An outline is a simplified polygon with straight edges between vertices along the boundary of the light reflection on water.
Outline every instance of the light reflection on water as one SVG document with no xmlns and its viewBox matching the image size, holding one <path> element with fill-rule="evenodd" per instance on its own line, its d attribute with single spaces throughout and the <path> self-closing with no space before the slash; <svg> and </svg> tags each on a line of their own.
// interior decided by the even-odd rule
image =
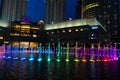
<svg viewBox="0 0 120 80">
<path fill-rule="evenodd" d="M 43 61 L 39 62 L 35 60 L 34 61 L 22 60 L 24 61 L 16 60 L 8 60 L 0 59 L 0 80 L 120 80 L 120 61 L 106 62 L 80 62 L 68 61 L 70 62 L 63 61 L 59 62 L 53 61 Z"/>
</svg>

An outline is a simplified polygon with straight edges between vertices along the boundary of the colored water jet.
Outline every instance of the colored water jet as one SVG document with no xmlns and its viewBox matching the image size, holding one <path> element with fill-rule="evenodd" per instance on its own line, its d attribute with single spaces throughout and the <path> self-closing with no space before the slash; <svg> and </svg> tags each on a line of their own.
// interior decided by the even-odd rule
<svg viewBox="0 0 120 80">
<path fill-rule="evenodd" d="M 7 57 L 5 58 L 10 59 L 11 57 L 11 45 L 8 45 L 7 48 Z"/>
<path fill-rule="evenodd" d="M 120 49 L 118 49 L 118 56 L 120 59 Z"/>
<path fill-rule="evenodd" d="M 51 61 L 51 57 L 50 54 L 51 52 L 50 43 L 48 43 L 48 52 L 47 61 Z"/>
<path fill-rule="evenodd" d="M 100 43 L 98 43 L 97 50 L 97 60 L 96 61 L 100 62 L 101 60 L 100 61 L 101 51 L 100 53 L 101 50 Z"/>
<path fill-rule="evenodd" d="M 61 49 L 60 42 L 58 42 L 57 53 L 57 61 L 60 62 L 60 55 L 61 51 L 60 53 Z"/>
<path fill-rule="evenodd" d="M 24 45 L 22 45 L 21 52 L 21 60 L 25 60 L 26 59 L 25 56 L 25 49 Z"/>
<path fill-rule="evenodd" d="M 75 49 L 75 60 L 73 61 L 79 62 L 78 55 L 78 42 L 76 42 Z"/>
<path fill-rule="evenodd" d="M 83 51 L 83 57 L 82 61 L 84 62 L 88 61 L 86 59 L 87 52 L 87 49 L 85 45 L 84 44 Z"/>
<path fill-rule="evenodd" d="M 66 60 L 64 61 L 69 61 L 69 43 L 67 43 L 66 54 Z"/>
<path fill-rule="evenodd" d="M 3 44 L 0 48 L 0 58 L 5 58 L 6 51 L 5 44 Z"/>
<path fill-rule="evenodd" d="M 41 61 L 42 59 L 42 44 L 40 42 L 38 49 L 38 59 L 36 60 Z"/>
<path fill-rule="evenodd" d="M 31 47 L 30 45 L 30 56 L 29 60 L 31 61 L 34 60 L 33 49 L 32 45 Z"/>
<path fill-rule="evenodd" d="M 113 49 L 113 54 L 114 60 L 118 60 L 117 53 L 117 46 L 115 42 L 115 45 Z"/>
<path fill-rule="evenodd" d="M 93 62 L 94 62 L 94 46 L 95 45 L 91 44 L 90 53 L 91 57 L 90 61 Z"/>
<path fill-rule="evenodd" d="M 18 58 L 19 46 L 17 44 L 14 48 L 14 52 L 13 50 L 14 54 L 13 60 L 14 59 L 18 59 Z"/>
</svg>

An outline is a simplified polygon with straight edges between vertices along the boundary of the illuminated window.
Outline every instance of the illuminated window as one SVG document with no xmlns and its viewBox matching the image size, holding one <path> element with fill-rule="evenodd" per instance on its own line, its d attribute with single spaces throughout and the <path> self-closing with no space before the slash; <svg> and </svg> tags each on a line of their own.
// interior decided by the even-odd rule
<svg viewBox="0 0 120 80">
<path fill-rule="evenodd" d="M 51 33 L 54 34 L 53 30 Z"/>
<path fill-rule="evenodd" d="M 33 37 L 36 38 L 38 36 L 34 34 L 33 33 Z"/>
<path fill-rule="evenodd" d="M 94 29 L 92 30 L 97 29 L 98 29 L 98 26 L 94 26 L 90 29 Z"/>
<path fill-rule="evenodd" d="M 2 35 L 1 37 L 0 35 L 0 39 L 3 39 Z"/>
<path fill-rule="evenodd" d="M 49 32 L 46 33 L 49 34 Z"/>
<path fill-rule="evenodd" d="M 93 8 L 99 6 L 98 2 L 94 2 L 96 3 L 92 3 L 88 5 L 83 8 L 83 11 L 85 11 L 91 8 Z"/>
<path fill-rule="evenodd" d="M 59 31 L 56 32 L 59 33 Z"/>
<path fill-rule="evenodd" d="M 65 33 L 65 30 L 61 31 L 64 33 Z"/>
<path fill-rule="evenodd" d="M 22 25 L 21 28 L 21 32 L 31 33 L 30 32 L 30 26 L 28 25 Z"/>
<path fill-rule="evenodd" d="M 83 31 L 83 28 L 81 28 L 80 31 Z"/>
<path fill-rule="evenodd" d="M 96 37 L 91 37 L 91 39 L 99 39 Z"/>
<path fill-rule="evenodd" d="M 69 32 L 72 32 L 71 28 L 70 30 L 69 28 Z"/>
<path fill-rule="evenodd" d="M 78 32 L 78 29 L 75 29 L 76 32 Z"/>
<path fill-rule="evenodd" d="M 4 44 L 8 44 L 10 42 L 8 41 L 4 41 Z"/>
</svg>

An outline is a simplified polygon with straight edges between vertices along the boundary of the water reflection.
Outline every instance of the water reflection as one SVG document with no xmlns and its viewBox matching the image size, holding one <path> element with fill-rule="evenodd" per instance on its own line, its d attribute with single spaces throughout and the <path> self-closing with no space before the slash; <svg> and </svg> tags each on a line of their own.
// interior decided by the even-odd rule
<svg viewBox="0 0 120 80">
<path fill-rule="evenodd" d="M 19 72 L 20 79 L 24 78 L 22 79 L 28 79 L 27 75 L 28 76 L 27 68 L 28 70 L 28 67 L 27 63 L 28 65 L 27 61 L 20 61 L 19 64 L 20 69 L 19 67 L 20 71 L 19 69 Z"/>
<path fill-rule="evenodd" d="M 39 80 L 41 77 L 40 75 L 42 71 L 41 68 L 42 68 L 41 65 L 42 67 L 41 62 L 41 61 L 38 62 L 37 71 L 37 75 Z"/>
<path fill-rule="evenodd" d="M 65 79 L 68 80 L 69 80 L 69 76 L 70 72 L 69 67 L 69 61 L 66 61 L 66 72 L 65 76 L 66 74 Z"/>
<path fill-rule="evenodd" d="M 29 60 L 29 65 L 28 70 L 29 68 L 28 76 L 29 74 L 29 79 L 34 79 L 33 69 L 34 71 L 33 64 L 34 66 L 32 59 L 30 62 Z"/>
<path fill-rule="evenodd" d="M 92 80 L 96 80 L 97 79 L 96 72 L 97 74 L 96 69 L 96 64 L 93 62 L 91 62 L 90 65 L 90 77 Z"/>
<path fill-rule="evenodd" d="M 34 60 L 32 61 L 26 60 L 20 61 L 22 60 L 7 60 L 1 59 L 0 62 L 0 80 L 120 80 L 120 65 L 120 61 L 106 62 L 80 62 L 68 61 L 70 62 L 62 61 L 59 62 L 55 61 L 41 61 L 39 62 Z"/>
</svg>

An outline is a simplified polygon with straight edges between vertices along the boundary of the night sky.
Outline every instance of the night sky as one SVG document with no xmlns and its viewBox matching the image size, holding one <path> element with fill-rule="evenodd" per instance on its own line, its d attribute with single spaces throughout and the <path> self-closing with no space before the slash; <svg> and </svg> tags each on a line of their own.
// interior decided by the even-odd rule
<svg viewBox="0 0 120 80">
<path fill-rule="evenodd" d="M 27 15 L 30 19 L 32 22 L 38 22 L 40 20 L 45 20 L 45 0 L 28 0 L 29 2 L 28 1 L 27 11 Z M 70 17 L 74 19 L 75 19 L 76 10 L 77 0 L 67 0 L 66 3 L 67 1 L 66 10 L 66 20 Z"/>
</svg>

